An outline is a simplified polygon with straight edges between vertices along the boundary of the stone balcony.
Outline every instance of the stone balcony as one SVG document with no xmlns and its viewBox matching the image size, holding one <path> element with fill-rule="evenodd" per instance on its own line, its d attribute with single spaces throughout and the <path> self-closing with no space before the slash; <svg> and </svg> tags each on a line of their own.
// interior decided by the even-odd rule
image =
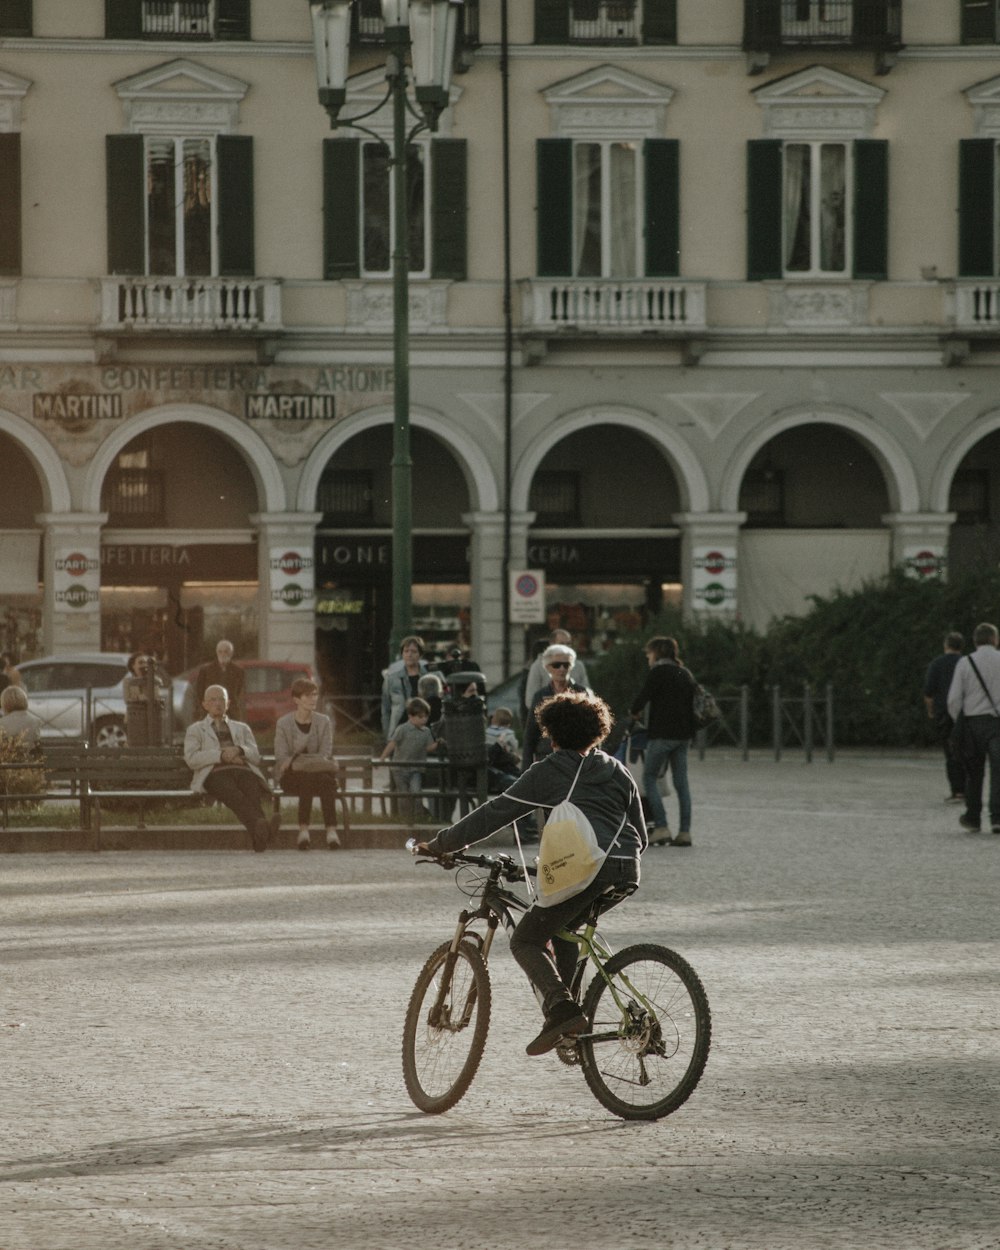
<svg viewBox="0 0 1000 1250">
<path fill-rule="evenodd" d="M 113 277 L 101 279 L 101 331 L 162 331 L 230 331 L 238 333 L 269 333 L 282 329 L 281 287 L 278 280 L 255 278 L 175 277 Z"/>
<path fill-rule="evenodd" d="M 666 279 L 530 279 L 521 283 L 523 328 L 538 331 L 593 331 L 601 334 L 670 333 L 703 329 L 705 325 L 705 284 Z"/>
</svg>

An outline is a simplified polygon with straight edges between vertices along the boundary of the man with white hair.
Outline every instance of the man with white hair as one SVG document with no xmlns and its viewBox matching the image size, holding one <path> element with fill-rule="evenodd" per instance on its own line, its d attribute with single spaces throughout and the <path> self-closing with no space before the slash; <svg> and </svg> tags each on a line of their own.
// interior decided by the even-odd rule
<svg viewBox="0 0 1000 1250">
<path fill-rule="evenodd" d="M 193 792 L 207 794 L 217 799 L 233 812 L 250 834 L 254 851 L 259 852 L 266 850 L 269 838 L 278 832 L 281 816 L 276 813 L 269 818 L 265 817 L 262 805 L 263 796 L 270 794 L 270 786 L 260 767 L 261 757 L 252 731 L 248 725 L 228 718 L 229 696 L 223 685 L 208 686 L 203 701 L 206 716 L 188 727 L 185 737 L 184 758 L 193 775 L 191 786 Z"/>
</svg>

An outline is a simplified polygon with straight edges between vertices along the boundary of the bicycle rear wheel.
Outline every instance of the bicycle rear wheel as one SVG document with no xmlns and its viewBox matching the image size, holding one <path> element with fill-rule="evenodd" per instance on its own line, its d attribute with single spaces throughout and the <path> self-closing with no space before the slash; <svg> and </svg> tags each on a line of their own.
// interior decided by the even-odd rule
<svg viewBox="0 0 1000 1250">
<path fill-rule="evenodd" d="M 711 1018 L 707 996 L 695 971 L 679 954 L 665 947 L 647 944 L 626 948 L 608 961 L 604 968 L 607 978 L 597 973 L 584 997 L 583 1008 L 591 1029 L 578 1041 L 582 1070 L 590 1090 L 607 1109 L 627 1120 L 661 1119 L 682 1105 L 697 1086 L 707 1061 L 711 1036 Z"/>
<path fill-rule="evenodd" d="M 483 1054 L 490 1020 L 491 990 L 486 963 L 472 942 L 462 941 L 449 971 L 450 941 L 434 951 L 422 968 L 409 1001 L 404 1024 L 402 1053 L 404 1080 L 408 1094 L 419 1109 L 428 1113 L 441 1113 L 456 1105 L 471 1085 Z"/>
</svg>

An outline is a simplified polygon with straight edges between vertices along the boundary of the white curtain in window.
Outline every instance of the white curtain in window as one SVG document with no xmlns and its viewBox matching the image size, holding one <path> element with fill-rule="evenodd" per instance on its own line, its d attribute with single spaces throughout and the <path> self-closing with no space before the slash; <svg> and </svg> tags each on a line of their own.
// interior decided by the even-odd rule
<svg viewBox="0 0 1000 1250">
<path fill-rule="evenodd" d="M 823 144 L 820 156 L 820 268 L 827 273 L 842 272 L 846 266 L 846 150 L 841 144 Z"/>
<path fill-rule="evenodd" d="M 578 143 L 574 149 L 574 275 L 579 276 L 600 276 L 602 272 L 601 261 L 601 145 L 596 143 Z"/>
<path fill-rule="evenodd" d="M 784 225 L 785 270 L 793 271 L 810 269 L 810 228 L 809 201 L 810 197 L 809 175 L 810 149 L 806 144 L 786 144 L 784 151 Z"/>
<path fill-rule="evenodd" d="M 636 149 L 633 143 L 616 143 L 610 147 L 610 188 L 611 208 L 610 253 L 610 276 L 620 278 L 636 276 L 636 229 L 637 215 L 636 192 Z"/>
</svg>

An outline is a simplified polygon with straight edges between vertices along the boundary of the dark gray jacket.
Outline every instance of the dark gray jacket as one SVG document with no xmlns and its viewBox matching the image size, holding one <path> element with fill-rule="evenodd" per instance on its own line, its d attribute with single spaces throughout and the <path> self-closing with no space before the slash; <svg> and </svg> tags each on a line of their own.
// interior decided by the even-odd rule
<svg viewBox="0 0 1000 1250">
<path fill-rule="evenodd" d="M 550 809 L 566 799 L 581 760 L 581 753 L 571 750 L 558 750 L 535 763 L 502 794 L 475 809 L 451 827 L 440 832 L 428 845 L 435 852 L 456 850 L 481 840 L 519 818 L 531 817 L 535 808 Z M 602 849 L 610 848 L 625 814 L 625 824 L 614 850 L 614 856 L 637 857 L 647 846 L 646 828 L 637 787 L 630 773 L 622 764 L 599 749 L 594 749 L 586 755 L 570 800 L 588 816 Z"/>
</svg>

